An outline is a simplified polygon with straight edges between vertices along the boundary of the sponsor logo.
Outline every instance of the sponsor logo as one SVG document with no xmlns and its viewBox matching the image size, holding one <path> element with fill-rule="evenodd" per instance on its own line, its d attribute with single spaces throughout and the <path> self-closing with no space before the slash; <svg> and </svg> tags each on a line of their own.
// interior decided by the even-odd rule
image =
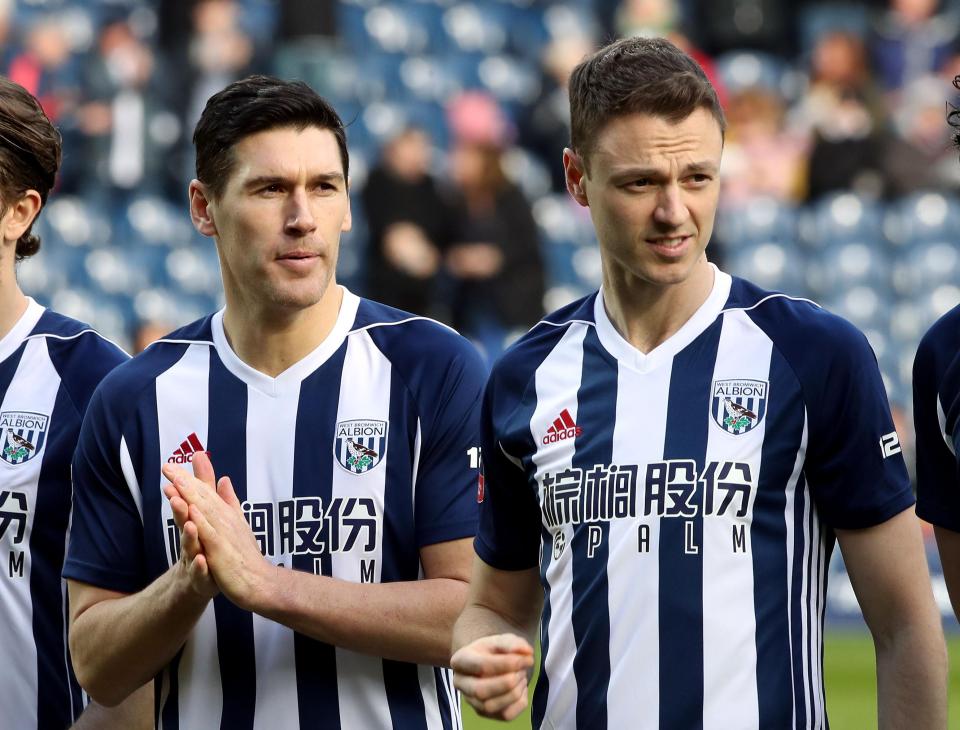
<svg viewBox="0 0 960 730">
<path fill-rule="evenodd" d="M 388 426 L 388 421 L 363 419 L 356 419 L 338 422 L 335 429 L 334 454 L 338 464 L 351 473 L 362 474 L 374 468 L 382 461 L 386 449 Z"/>
<path fill-rule="evenodd" d="M 32 412 L 9 411 L 0 413 L 0 459 L 12 465 L 17 465 L 30 460 L 40 452 L 45 442 L 49 423 L 49 416 Z"/>
<path fill-rule="evenodd" d="M 483 503 L 485 494 L 484 474 L 483 474 L 482 469 L 478 476 L 477 499 L 477 503 Z"/>
<path fill-rule="evenodd" d="M 767 381 L 741 379 L 715 380 L 712 387 L 711 415 L 714 422 L 725 431 L 734 435 L 741 435 L 750 431 L 762 421 L 766 411 L 767 397 L 769 385 Z"/>
<path fill-rule="evenodd" d="M 568 409 L 564 408 L 563 410 L 548 429 L 546 434 L 541 441 L 544 445 L 577 437 L 582 434 L 582 429 L 577 426 L 570 414 Z"/>
<path fill-rule="evenodd" d="M 193 432 L 186 438 L 167 460 L 168 463 L 181 464 L 191 463 L 195 453 L 204 451 L 205 450 L 195 432 Z"/>
</svg>

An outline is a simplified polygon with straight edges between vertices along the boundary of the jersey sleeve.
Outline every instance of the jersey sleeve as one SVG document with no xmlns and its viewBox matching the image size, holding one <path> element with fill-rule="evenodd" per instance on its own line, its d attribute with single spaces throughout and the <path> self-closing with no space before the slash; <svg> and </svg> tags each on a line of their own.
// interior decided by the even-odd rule
<svg viewBox="0 0 960 730">
<path fill-rule="evenodd" d="M 120 364 L 130 359 L 128 355 L 116 345 L 92 331 L 84 333 L 79 338 L 63 341 L 49 340 L 50 354 L 64 386 L 77 411 L 82 418 L 97 387 L 107 374 Z"/>
<path fill-rule="evenodd" d="M 520 431 L 529 432 L 529 427 L 522 424 L 510 431 L 511 416 L 518 413 L 523 394 L 517 389 L 502 385 L 495 372 L 487 387 L 481 412 L 483 500 L 480 507 L 480 522 L 475 544 L 476 553 L 485 563 L 499 570 L 524 570 L 538 565 L 539 559 L 541 518 L 539 504 L 535 492 L 529 483 L 517 447 L 525 437 Z M 513 449 L 516 454 L 504 449 Z"/>
<path fill-rule="evenodd" d="M 441 376 L 439 392 L 435 392 L 434 401 L 426 405 L 431 416 L 423 422 L 421 454 L 417 472 L 415 508 L 416 539 L 419 546 L 475 536 L 477 523 L 477 506 L 476 502 L 477 472 L 476 463 L 471 463 L 470 453 L 479 444 L 479 406 L 486 374 L 480 357 L 468 342 L 458 337 L 457 348 Z"/>
<path fill-rule="evenodd" d="M 805 472 L 813 497 L 823 520 L 833 528 L 854 529 L 880 524 L 913 504 L 913 493 L 876 359 L 865 337 L 854 327 L 840 318 L 823 314 L 831 319 L 829 327 L 819 332 L 819 343 L 808 342 L 801 375 L 808 418 L 808 450 Z"/>
<path fill-rule="evenodd" d="M 123 593 L 132 593 L 140 590 L 148 583 L 146 576 L 142 518 L 134 494 L 124 475 L 122 452 L 125 448 L 119 415 L 113 406 L 122 404 L 115 390 L 101 386 L 93 395 L 84 419 L 72 465 L 73 487 L 73 515 L 67 556 L 63 571 L 64 577 Z"/>
<path fill-rule="evenodd" d="M 932 338 L 928 335 L 920 344 L 914 361 L 913 378 L 914 416 L 916 438 L 917 474 L 917 515 L 935 525 L 960 532 L 960 483 L 956 458 L 945 439 L 942 415 L 946 409 L 942 404 L 940 391 L 944 384 L 942 368 L 938 366 L 937 355 Z"/>
</svg>

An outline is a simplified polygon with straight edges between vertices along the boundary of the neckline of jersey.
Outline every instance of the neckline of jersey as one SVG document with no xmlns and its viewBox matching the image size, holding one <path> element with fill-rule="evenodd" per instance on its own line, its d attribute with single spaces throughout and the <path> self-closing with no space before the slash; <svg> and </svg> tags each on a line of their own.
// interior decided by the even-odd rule
<svg viewBox="0 0 960 730">
<path fill-rule="evenodd" d="M 722 311 L 729 297 L 733 278 L 710 263 L 714 271 L 714 280 L 712 289 L 706 300 L 682 326 L 670 337 L 648 353 L 643 353 L 622 337 L 608 317 L 603 302 L 603 287 L 594 300 L 594 317 L 599 341 L 606 351 L 624 366 L 642 373 L 647 373 L 671 361 L 673 357 L 693 341 L 712 324 Z"/>
<path fill-rule="evenodd" d="M 32 298 L 26 297 L 28 303 L 24 312 L 11 329 L 0 341 L 0 362 L 4 361 L 14 353 L 24 339 L 36 326 L 46 309 Z"/>
<path fill-rule="evenodd" d="M 360 301 L 359 297 L 340 284 L 343 295 L 336 322 L 327 337 L 310 353 L 274 377 L 270 376 L 255 369 L 240 359 L 228 342 L 223 326 L 224 308 L 214 314 L 211 320 L 211 327 L 214 346 L 226 369 L 247 385 L 269 396 L 277 396 L 299 387 L 301 382 L 330 358 L 345 340 L 355 321 Z"/>
</svg>

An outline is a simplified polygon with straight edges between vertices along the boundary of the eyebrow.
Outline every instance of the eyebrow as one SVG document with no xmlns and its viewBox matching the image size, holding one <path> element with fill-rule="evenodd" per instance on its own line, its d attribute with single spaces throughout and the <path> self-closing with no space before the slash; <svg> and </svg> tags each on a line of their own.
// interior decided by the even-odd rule
<svg viewBox="0 0 960 730">
<path fill-rule="evenodd" d="M 663 174 L 663 170 L 654 168 L 644 168 L 624 167 L 613 172 L 614 177 L 657 177 Z M 705 173 L 716 174 L 718 167 L 715 163 L 708 161 L 697 161 L 684 166 L 681 170 L 681 175 L 698 174 Z"/>
<path fill-rule="evenodd" d="M 243 187 L 250 190 L 276 184 L 282 185 L 289 184 L 290 178 L 277 175 L 262 175 L 250 179 L 245 182 Z M 344 184 L 344 174 L 337 172 L 328 172 L 312 176 L 308 182 L 309 184 L 313 185 L 326 182 Z"/>
</svg>

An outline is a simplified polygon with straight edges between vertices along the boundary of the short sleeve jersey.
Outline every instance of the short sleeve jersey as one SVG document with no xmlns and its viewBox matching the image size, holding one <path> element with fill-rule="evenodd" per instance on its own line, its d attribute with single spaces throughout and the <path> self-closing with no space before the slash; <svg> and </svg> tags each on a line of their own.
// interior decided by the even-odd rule
<svg viewBox="0 0 960 730">
<path fill-rule="evenodd" d="M 914 364 L 913 379 L 917 466 L 917 514 L 932 524 L 955 531 L 960 531 L 960 475 L 956 456 L 960 445 L 960 305 L 939 319 L 926 334 L 919 345 Z"/>
<path fill-rule="evenodd" d="M 465 339 L 440 324 L 361 299 L 346 291 L 334 330 L 315 351 L 273 379 L 251 368 L 237 357 L 225 339 L 221 312 L 163 338 L 108 378 L 94 396 L 74 462 L 75 514 L 66 576 L 120 592 L 137 592 L 168 569 L 179 557 L 179 535 L 162 488 L 162 463 L 188 464 L 197 450 L 208 450 L 217 473 L 230 476 L 261 551 L 276 565 L 356 582 L 412 581 L 420 577 L 419 549 L 425 546 L 475 535 L 477 470 L 467 453 L 478 446 L 479 406 L 485 375 L 479 356 Z M 366 656 L 319 642 L 243 610 L 219 595 L 202 615 L 190 637 L 156 681 L 160 726 L 184 728 L 269 727 L 273 730 L 317 728 L 455 727 L 460 713 L 448 670 Z"/>
<path fill-rule="evenodd" d="M 494 368 L 484 398 L 481 429 L 484 493 L 476 550 L 485 563 L 502 570 L 538 569 L 545 596 L 541 627 L 541 671 L 533 702 L 534 728 L 664 727 L 811 728 L 826 725 L 820 657 L 827 566 L 834 543 L 833 528 L 858 528 L 881 523 L 914 503 L 900 449 L 883 447 L 895 432 L 876 361 L 862 333 L 808 301 L 768 292 L 716 270 L 714 287 L 706 302 L 678 332 L 646 355 L 621 338 L 606 314 L 601 292 L 576 302 L 546 318 L 515 345 Z"/>
<path fill-rule="evenodd" d="M 95 387 L 109 370 L 128 359 L 127 354 L 86 325 L 46 309 L 30 299 L 25 313 L 0 341 L 0 625 L 4 626 L 0 649 L 0 703 L 5 721 L 25 730 L 62 730 L 74 723 L 84 705 L 69 659 L 64 586 L 61 578 L 71 509 L 70 465 L 84 415 Z"/>
</svg>

